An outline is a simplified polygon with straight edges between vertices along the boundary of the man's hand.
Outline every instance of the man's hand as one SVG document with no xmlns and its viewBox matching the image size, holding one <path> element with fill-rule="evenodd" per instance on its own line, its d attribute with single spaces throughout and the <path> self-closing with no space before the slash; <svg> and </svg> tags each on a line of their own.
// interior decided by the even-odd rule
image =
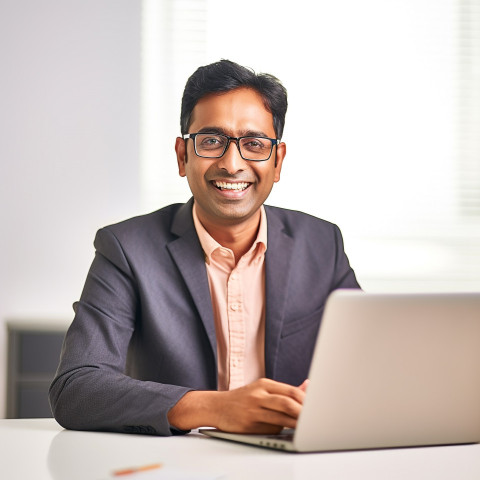
<svg viewBox="0 0 480 480">
<path fill-rule="evenodd" d="M 277 433 L 284 427 L 295 428 L 305 395 L 306 386 L 308 381 L 303 382 L 301 386 L 297 387 L 263 378 L 243 387 L 228 391 L 191 391 L 184 395 L 168 414 L 168 419 L 171 425 L 182 430 L 187 430 L 204 426 L 212 426 L 224 431 L 242 433 Z"/>
<path fill-rule="evenodd" d="M 280 431 L 284 427 L 295 428 L 297 420 L 301 410 L 305 393 L 299 388 L 267 379 L 260 379 L 246 386 L 226 392 L 220 392 L 223 396 L 219 399 L 222 404 L 217 419 L 217 428 L 226 431 L 233 432 L 264 433 Z"/>
</svg>

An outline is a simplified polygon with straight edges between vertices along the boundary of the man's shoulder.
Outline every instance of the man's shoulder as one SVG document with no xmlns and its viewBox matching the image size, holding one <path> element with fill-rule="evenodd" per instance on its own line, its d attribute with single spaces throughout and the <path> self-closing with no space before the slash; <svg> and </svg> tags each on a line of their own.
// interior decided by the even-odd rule
<svg viewBox="0 0 480 480">
<path fill-rule="evenodd" d="M 265 205 L 265 209 L 267 216 L 267 220 L 271 220 L 281 226 L 283 230 L 294 233 L 304 229 L 309 230 L 313 229 L 330 230 L 337 228 L 336 225 L 331 222 L 301 211 Z"/>
<path fill-rule="evenodd" d="M 177 214 L 183 210 L 185 219 L 188 219 L 188 212 L 189 204 L 176 203 L 166 206 L 158 210 L 145 214 L 136 216 L 101 228 L 97 234 L 97 238 L 103 236 L 113 236 L 122 243 L 126 241 L 133 242 L 143 241 L 149 238 L 153 241 L 157 241 L 161 238 L 167 240 L 176 236 L 172 233 L 172 225 L 174 221 L 178 216 Z"/>
<path fill-rule="evenodd" d="M 156 225 L 166 223 L 171 223 L 172 219 L 178 211 L 185 204 L 177 203 L 166 206 L 155 211 L 135 216 L 103 227 L 107 229 L 116 231 L 129 230 L 135 228 L 144 228 L 152 225 Z"/>
</svg>

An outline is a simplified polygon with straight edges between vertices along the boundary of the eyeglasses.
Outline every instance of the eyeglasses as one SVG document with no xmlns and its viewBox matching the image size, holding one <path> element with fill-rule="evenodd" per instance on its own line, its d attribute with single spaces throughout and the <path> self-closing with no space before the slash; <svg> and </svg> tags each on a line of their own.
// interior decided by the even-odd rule
<svg viewBox="0 0 480 480">
<path fill-rule="evenodd" d="M 229 146 L 231 141 L 235 142 L 241 156 L 244 160 L 255 161 L 265 161 L 270 158 L 274 145 L 279 145 L 280 140 L 264 137 L 245 136 L 239 137 L 231 137 L 227 135 L 211 133 L 192 133 L 183 135 L 183 139 L 194 139 L 194 149 L 197 156 L 207 158 L 219 158 L 223 156 Z"/>
</svg>

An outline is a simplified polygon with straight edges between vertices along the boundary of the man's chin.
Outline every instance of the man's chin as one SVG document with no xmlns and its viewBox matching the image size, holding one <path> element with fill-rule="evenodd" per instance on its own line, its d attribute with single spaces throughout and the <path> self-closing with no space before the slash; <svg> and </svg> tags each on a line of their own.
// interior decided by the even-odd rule
<svg viewBox="0 0 480 480">
<path fill-rule="evenodd" d="M 218 208 L 215 215 L 216 219 L 219 224 L 230 225 L 234 225 L 238 224 L 243 223 L 254 217 L 259 214 L 259 207 L 255 208 L 245 208 L 232 202 L 232 204 L 224 205 L 223 208 Z"/>
</svg>

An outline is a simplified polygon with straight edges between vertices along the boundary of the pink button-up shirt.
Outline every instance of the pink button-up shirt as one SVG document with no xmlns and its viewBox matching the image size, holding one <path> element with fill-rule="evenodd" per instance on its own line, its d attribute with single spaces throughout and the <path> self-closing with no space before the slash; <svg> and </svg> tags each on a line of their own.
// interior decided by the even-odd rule
<svg viewBox="0 0 480 480">
<path fill-rule="evenodd" d="M 265 376 L 264 346 L 265 342 L 265 273 L 264 258 L 267 245 L 267 226 L 265 210 L 261 206 L 261 217 L 257 237 L 250 249 L 241 257 L 236 266 L 233 251 L 222 246 L 212 238 L 199 221 L 194 204 L 193 211 L 194 224 L 204 252 L 213 310 L 217 341 L 218 375 L 218 390 L 228 390 L 237 388 Z"/>
</svg>

